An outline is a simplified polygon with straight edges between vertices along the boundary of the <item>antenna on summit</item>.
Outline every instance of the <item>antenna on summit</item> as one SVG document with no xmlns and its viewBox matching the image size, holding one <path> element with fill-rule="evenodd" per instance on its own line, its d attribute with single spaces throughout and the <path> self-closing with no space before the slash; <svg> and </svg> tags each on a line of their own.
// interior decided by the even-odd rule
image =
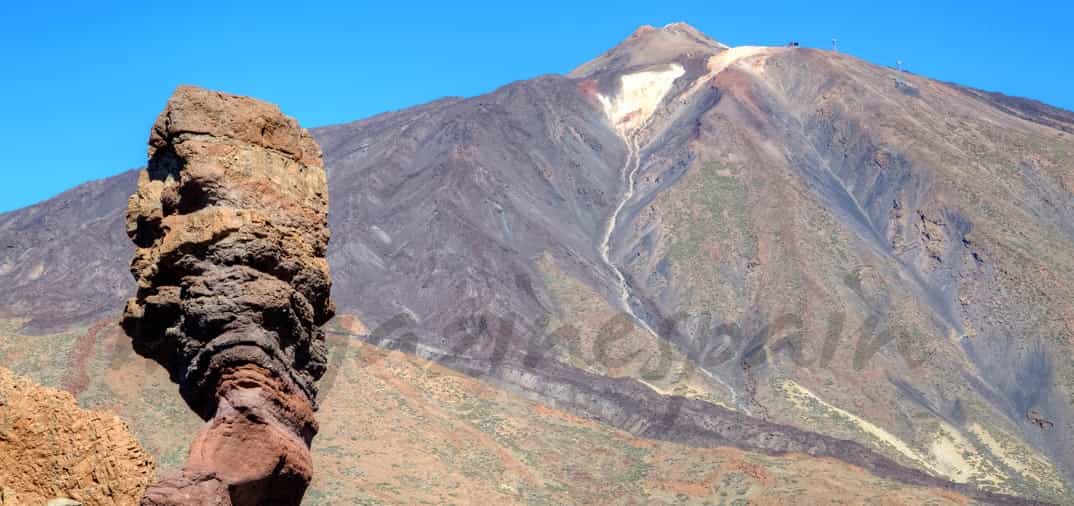
<svg viewBox="0 0 1074 506">
<path fill-rule="evenodd" d="M 901 60 L 897 60 L 897 68 L 899 72 L 902 72 L 903 70 L 903 61 Z"/>
<path fill-rule="evenodd" d="M 838 40 L 837 38 L 833 38 L 831 39 L 832 45 L 832 51 L 834 52 L 838 52 Z"/>
</svg>

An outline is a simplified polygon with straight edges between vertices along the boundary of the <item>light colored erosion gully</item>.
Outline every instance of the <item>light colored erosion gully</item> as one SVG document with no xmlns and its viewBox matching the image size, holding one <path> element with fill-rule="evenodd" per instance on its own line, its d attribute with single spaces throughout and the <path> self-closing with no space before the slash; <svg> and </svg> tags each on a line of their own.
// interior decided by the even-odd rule
<svg viewBox="0 0 1074 506">
<path fill-rule="evenodd" d="M 656 109 L 670 90 L 675 80 L 685 73 L 684 67 L 676 63 L 657 70 L 645 71 L 621 76 L 618 93 L 611 97 L 597 95 L 607 116 L 627 147 L 627 156 L 620 176 L 625 180 L 625 189 L 607 221 L 599 248 L 601 259 L 615 275 L 618 284 L 620 304 L 625 312 L 630 316 L 647 332 L 657 337 L 661 337 L 647 322 L 636 314 L 630 302 L 631 289 L 621 268 L 612 261 L 610 255 L 611 237 L 617 227 L 619 216 L 626 205 L 634 196 L 636 188 L 636 178 L 641 166 L 640 159 L 639 134 L 648 124 Z M 728 50 L 713 57 L 709 63 L 709 73 L 688 89 L 687 94 L 691 94 L 698 89 L 698 83 L 704 82 L 739 58 L 757 52 Z M 739 396 L 735 389 L 725 380 L 702 367 L 697 367 L 701 372 L 730 392 L 731 404 L 748 413 L 748 408 L 739 404 Z"/>
</svg>

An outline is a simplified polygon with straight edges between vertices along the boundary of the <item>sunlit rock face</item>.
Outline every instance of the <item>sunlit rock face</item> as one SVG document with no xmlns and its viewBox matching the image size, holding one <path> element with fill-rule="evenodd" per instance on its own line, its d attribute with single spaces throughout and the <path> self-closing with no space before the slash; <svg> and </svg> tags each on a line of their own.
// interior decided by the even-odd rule
<svg viewBox="0 0 1074 506">
<path fill-rule="evenodd" d="M 317 382 L 326 369 L 323 324 L 333 315 L 328 264 L 325 257 L 328 240 L 326 176 L 319 147 L 305 130 L 274 106 L 252 99 L 191 87 L 179 87 L 155 123 L 149 141 L 149 162 L 128 205 L 127 231 L 137 248 L 130 268 L 138 283 L 138 295 L 127 303 L 123 323 L 138 352 L 165 365 L 190 407 L 209 423 L 196 439 L 183 475 L 166 479 L 146 493 L 145 504 L 176 504 L 185 496 L 226 498 L 230 504 L 264 504 L 268 497 L 286 504 L 299 502 L 312 473 L 308 447 L 318 428 L 313 416 Z"/>
<path fill-rule="evenodd" d="M 124 421 L 112 414 L 102 411 L 82 409 L 71 394 L 62 390 L 45 387 L 0 367 L 0 506 L 51 504 L 78 504 L 128 506 L 135 504 L 153 477 L 155 465 L 153 459 L 133 435 Z"/>
<path fill-rule="evenodd" d="M 609 119 L 618 131 L 625 133 L 637 130 L 649 119 L 661 103 L 676 79 L 684 74 L 684 68 L 678 64 L 670 64 L 664 68 L 620 76 L 619 94 L 609 97 L 599 95 L 599 99 Z"/>
</svg>

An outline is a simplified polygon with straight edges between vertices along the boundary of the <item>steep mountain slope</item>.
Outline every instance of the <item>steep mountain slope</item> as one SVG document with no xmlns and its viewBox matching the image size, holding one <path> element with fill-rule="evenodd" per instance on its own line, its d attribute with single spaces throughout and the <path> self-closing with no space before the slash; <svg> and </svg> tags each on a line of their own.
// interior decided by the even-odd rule
<svg viewBox="0 0 1074 506">
<path fill-rule="evenodd" d="M 799 48 L 725 47 L 684 24 L 640 29 L 617 47 L 565 76 L 543 76 L 470 99 L 448 99 L 314 132 L 328 166 L 333 237 L 329 253 L 339 310 L 360 322 L 352 333 L 368 342 L 422 356 L 510 390 L 639 435 L 699 447 L 731 445 L 762 453 L 799 452 L 842 460 L 905 483 L 946 487 L 977 495 L 979 489 L 1054 502 L 1070 501 L 1074 469 L 1074 375 L 1071 289 L 1074 273 L 1074 145 L 1071 114 L 1040 104 L 928 80 L 835 53 Z M 27 323 L 4 345 L 5 357 L 24 355 L 37 334 L 55 332 L 115 313 L 130 292 L 121 214 L 134 177 L 126 174 L 71 191 L 47 203 L 0 216 L 0 310 Z"/>
<path fill-rule="evenodd" d="M 124 243 L 126 201 L 136 187 L 137 175 L 134 170 L 116 176 L 82 185 L 45 202 L 0 216 L 0 274 L 4 288 L 0 305 L 0 314 L 10 317 L 30 317 L 25 330 L 32 331 L 61 329 L 75 323 L 95 321 L 103 316 L 116 314 L 116 301 L 125 300 L 136 289 L 127 265 L 134 246 Z"/>
<path fill-rule="evenodd" d="M 666 121 L 654 123 L 636 197 L 627 206 L 631 227 L 623 229 L 617 244 L 643 311 L 659 315 L 683 310 L 729 326 L 734 359 L 721 363 L 729 383 L 750 395 L 742 407 L 780 422 L 865 442 L 902 462 L 955 480 L 1030 494 L 1039 489 L 1064 494 L 1061 474 L 1070 479 L 1074 456 L 1070 431 L 1074 371 L 1067 352 L 1071 343 L 1071 300 L 1074 146 L 1064 133 L 1051 127 L 1059 113 L 1037 123 L 1033 110 L 1017 116 L 976 94 L 830 53 L 783 48 L 746 51 L 731 64 L 711 57 L 706 93 L 680 94 Z M 832 418 L 830 408 L 803 407 L 802 399 L 848 408 L 850 421 Z M 668 161 L 685 152 L 693 157 L 682 177 Z M 703 333 L 679 337 L 686 347 L 702 348 Z M 783 325 L 787 340 L 778 334 L 765 339 L 768 324 Z M 684 130 L 693 135 L 676 146 Z"/>
</svg>

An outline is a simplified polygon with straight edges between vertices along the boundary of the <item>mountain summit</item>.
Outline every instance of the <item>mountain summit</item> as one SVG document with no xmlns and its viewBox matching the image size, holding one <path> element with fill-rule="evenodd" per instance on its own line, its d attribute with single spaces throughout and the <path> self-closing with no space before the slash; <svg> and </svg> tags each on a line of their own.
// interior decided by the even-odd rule
<svg viewBox="0 0 1074 506">
<path fill-rule="evenodd" d="M 622 71 L 633 68 L 656 64 L 677 62 L 682 63 L 687 59 L 700 58 L 720 52 L 728 47 L 704 34 L 686 23 L 676 22 L 660 28 L 644 25 L 638 28 L 626 39 L 602 55 L 578 67 L 569 73 L 570 77 L 588 77 L 603 71 Z"/>
<path fill-rule="evenodd" d="M 567 74 L 514 82 L 481 97 L 444 100 L 313 131 L 328 169 L 332 242 L 328 250 L 338 311 L 328 359 L 339 375 L 325 379 L 323 425 L 313 457 L 328 478 L 310 493 L 355 502 L 373 497 L 366 490 L 400 490 L 399 502 L 436 501 L 441 494 L 467 493 L 505 502 L 606 502 L 611 495 L 649 502 L 682 494 L 699 503 L 733 492 L 756 502 L 810 497 L 816 471 L 842 465 L 828 482 L 863 503 L 877 496 L 893 502 L 1070 503 L 1074 498 L 1074 240 L 1074 116 L 1046 105 L 940 82 L 830 51 L 789 47 L 726 47 L 684 24 L 642 28 L 613 49 Z M 37 357 L 36 346 L 66 345 L 69 359 L 40 362 L 33 372 L 48 380 L 67 368 L 101 374 L 111 349 L 84 326 L 116 317 L 114 310 L 133 290 L 124 260 L 131 255 L 121 216 L 135 179 L 127 173 L 0 217 L 0 311 L 9 320 L 0 358 Z M 87 398 L 115 397 L 117 409 L 142 422 L 169 407 L 145 408 L 107 374 Z M 355 419 L 423 429 L 443 437 L 408 440 Z M 415 487 L 409 456 L 440 478 Z M 393 439 L 391 452 L 366 445 L 375 435 Z M 173 443 L 155 438 L 152 446 L 176 451 Z M 436 495 L 418 496 L 427 484 Z"/>
</svg>

